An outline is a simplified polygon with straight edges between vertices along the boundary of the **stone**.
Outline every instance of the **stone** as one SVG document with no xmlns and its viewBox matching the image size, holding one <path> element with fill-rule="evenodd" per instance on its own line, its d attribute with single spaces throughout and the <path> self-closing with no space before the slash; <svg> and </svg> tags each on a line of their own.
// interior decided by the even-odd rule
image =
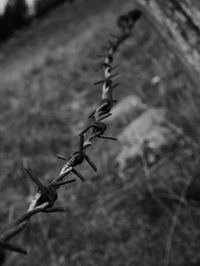
<svg viewBox="0 0 200 266">
<path fill-rule="evenodd" d="M 147 107 L 144 103 L 142 103 L 140 98 L 134 95 L 128 95 L 130 96 L 124 98 L 118 103 L 114 106 L 111 112 L 113 114 L 105 121 L 109 124 L 115 124 L 116 127 L 118 127 L 122 128 L 128 124 L 134 119 L 140 115 Z"/>
<path fill-rule="evenodd" d="M 134 162 L 143 155 L 145 150 L 149 159 L 150 164 L 156 163 L 157 158 L 160 153 L 162 149 L 173 144 L 176 140 L 177 134 L 173 131 L 167 126 L 166 115 L 164 109 L 160 108 L 154 108 L 152 107 L 147 110 L 136 119 L 129 124 L 118 137 L 121 143 L 121 149 L 119 153 L 116 158 L 116 161 L 120 169 L 124 169 L 128 164 L 129 166 L 134 165 Z M 145 145 L 147 147 L 144 149 Z"/>
</svg>

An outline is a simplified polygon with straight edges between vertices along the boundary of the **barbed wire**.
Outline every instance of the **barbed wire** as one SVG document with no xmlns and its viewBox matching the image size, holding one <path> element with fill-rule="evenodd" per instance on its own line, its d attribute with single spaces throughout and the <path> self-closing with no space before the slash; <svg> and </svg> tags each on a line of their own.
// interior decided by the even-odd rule
<svg viewBox="0 0 200 266">
<path fill-rule="evenodd" d="M 65 163 L 60 172 L 60 174 L 47 185 L 43 184 L 32 172 L 30 168 L 26 165 L 24 165 L 24 170 L 28 176 L 37 187 L 38 189 L 31 202 L 27 211 L 14 221 L 5 232 L 0 235 L 0 264 L 1 266 L 6 257 L 5 253 L 5 249 L 23 254 L 27 254 L 26 249 L 10 242 L 12 238 L 22 232 L 26 227 L 31 217 L 39 213 L 47 213 L 64 212 L 66 208 L 54 205 L 58 197 L 58 193 L 57 191 L 60 187 L 76 181 L 78 177 L 81 181 L 85 182 L 85 178 L 76 170 L 76 166 L 86 161 L 93 170 L 97 171 L 96 165 L 92 162 L 87 153 L 87 149 L 92 145 L 94 139 L 99 138 L 116 141 L 116 138 L 104 135 L 107 129 L 107 125 L 102 121 L 111 116 L 111 109 L 116 102 L 113 98 L 113 90 L 121 84 L 113 82 L 113 78 L 119 74 L 113 72 L 118 66 L 112 66 L 115 54 L 118 50 L 119 46 L 128 38 L 131 36 L 131 31 L 133 27 L 142 14 L 139 9 L 136 9 L 118 17 L 117 24 L 120 30 L 120 35 L 115 35 L 111 34 L 112 40 L 108 42 L 108 51 L 106 54 L 102 54 L 99 56 L 104 58 L 104 61 L 98 65 L 98 70 L 104 69 L 104 79 L 97 81 L 94 85 L 102 84 L 102 95 L 101 100 L 98 106 L 90 115 L 88 120 L 89 122 L 87 126 L 79 133 L 79 146 L 77 150 L 71 154 L 68 158 L 64 156 L 59 156 L 57 157 L 65 162 Z M 72 172 L 77 178 L 66 179 L 66 177 Z"/>
</svg>

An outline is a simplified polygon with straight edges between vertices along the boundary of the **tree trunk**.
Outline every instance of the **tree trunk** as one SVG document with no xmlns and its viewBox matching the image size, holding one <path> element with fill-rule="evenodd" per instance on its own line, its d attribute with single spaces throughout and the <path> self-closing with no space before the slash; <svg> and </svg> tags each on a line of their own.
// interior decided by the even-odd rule
<svg viewBox="0 0 200 266">
<path fill-rule="evenodd" d="M 147 19 L 157 31 L 159 35 L 163 38 L 165 42 L 168 46 L 175 54 L 188 74 L 188 76 L 195 87 L 195 88 L 199 90 L 200 78 L 200 1 L 198 0 L 136 0 L 138 8 L 143 11 L 143 13 Z M 200 188 L 200 183 L 199 179 L 200 171 L 198 166 L 193 176 L 193 180 L 188 188 L 185 196 L 188 200 L 192 200 L 196 202 L 200 203 L 200 198 L 199 194 Z M 188 105 L 192 103 L 188 101 Z M 190 117 L 192 117 L 192 113 L 190 113 Z"/>
<path fill-rule="evenodd" d="M 137 5 L 143 12 L 154 27 L 174 52 L 177 56 L 188 73 L 191 81 L 196 87 L 199 86 L 200 62 L 200 4 L 199 0 L 137 0 Z"/>
</svg>

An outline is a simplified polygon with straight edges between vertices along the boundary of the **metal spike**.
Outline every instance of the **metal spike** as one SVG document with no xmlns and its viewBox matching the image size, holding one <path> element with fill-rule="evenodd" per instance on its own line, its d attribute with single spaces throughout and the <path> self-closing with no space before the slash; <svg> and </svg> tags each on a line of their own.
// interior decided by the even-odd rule
<svg viewBox="0 0 200 266">
<path fill-rule="evenodd" d="M 9 230 L 3 233 L 2 236 L 1 236 L 4 241 L 8 241 L 13 237 L 18 234 L 26 227 L 27 223 L 27 222 L 23 220 L 22 221 L 23 217 L 22 215 L 21 222 L 22 223 L 16 224 L 16 222 L 17 222 L 21 219 L 20 218 L 16 219 L 18 220 L 16 221 L 13 223 L 13 227 Z"/>
<path fill-rule="evenodd" d="M 87 155 L 85 154 L 84 156 L 89 165 L 93 168 L 94 171 L 97 171 L 97 168 Z"/>
<path fill-rule="evenodd" d="M 104 83 L 108 81 L 112 78 L 118 75 L 119 75 L 119 73 L 115 73 L 115 74 L 110 75 L 110 77 L 104 79 L 96 82 L 95 81 L 94 85 L 98 85 Z"/>
<path fill-rule="evenodd" d="M 66 212 L 67 209 L 64 207 L 51 207 L 53 208 L 48 208 L 44 210 L 43 211 L 43 212 L 48 213 L 64 212 Z"/>
<path fill-rule="evenodd" d="M 66 161 L 66 158 L 64 156 L 60 155 L 56 155 L 56 156 L 58 159 Z"/>
<path fill-rule="evenodd" d="M 80 156 L 83 156 L 84 140 L 84 135 L 82 134 L 81 133 L 80 137 L 79 150 Z"/>
<path fill-rule="evenodd" d="M 108 114 L 106 114 L 99 119 L 99 121 L 101 121 L 107 118 L 113 114 L 110 113 Z"/>
<path fill-rule="evenodd" d="M 111 89 L 115 89 L 117 87 L 121 85 L 121 83 L 117 83 L 113 85 L 112 85 Z"/>
<path fill-rule="evenodd" d="M 24 167 L 24 170 L 34 183 L 38 186 L 40 190 L 43 190 L 44 186 L 37 177 L 34 176 L 30 170 Z"/>
<path fill-rule="evenodd" d="M 92 118 L 94 116 L 95 112 L 96 111 L 92 111 L 90 115 L 87 117 Z"/>
<path fill-rule="evenodd" d="M 72 172 L 76 175 L 77 175 L 78 178 L 83 182 L 85 182 L 85 180 L 83 176 L 75 169 L 73 167 Z"/>
<path fill-rule="evenodd" d="M 102 64 L 101 62 L 95 70 L 95 72 L 96 72 L 102 69 L 103 68 L 110 67 L 112 66 L 108 63 L 104 62 Z"/>
<path fill-rule="evenodd" d="M 99 138 L 111 140 L 117 141 L 118 139 L 113 137 L 103 136 L 99 136 Z"/>
<path fill-rule="evenodd" d="M 0 241 L 0 246 L 1 246 L 6 249 L 19 253 L 26 255 L 29 253 L 24 249 L 14 244 L 6 242 Z"/>
<path fill-rule="evenodd" d="M 76 181 L 76 179 L 70 179 L 72 180 L 60 181 L 53 183 L 53 185 L 51 186 L 58 187 L 56 186 L 61 186 L 67 184 L 72 183 Z"/>
</svg>

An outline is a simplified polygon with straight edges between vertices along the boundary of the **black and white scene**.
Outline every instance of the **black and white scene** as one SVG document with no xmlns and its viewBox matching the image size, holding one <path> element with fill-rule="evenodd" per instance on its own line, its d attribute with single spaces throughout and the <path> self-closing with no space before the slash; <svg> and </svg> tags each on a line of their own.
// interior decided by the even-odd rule
<svg viewBox="0 0 200 266">
<path fill-rule="evenodd" d="M 0 266 L 183 266 L 200 266 L 200 87 L 200 2 L 195 0 L 0 0 L 0 206 Z"/>
</svg>

